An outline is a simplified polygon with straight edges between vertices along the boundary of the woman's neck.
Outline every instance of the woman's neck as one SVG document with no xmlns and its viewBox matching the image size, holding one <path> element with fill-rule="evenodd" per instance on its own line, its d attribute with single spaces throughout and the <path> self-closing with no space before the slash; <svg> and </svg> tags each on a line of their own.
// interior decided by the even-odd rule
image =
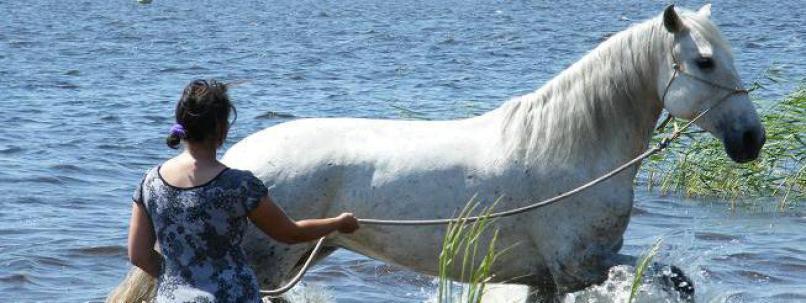
<svg viewBox="0 0 806 303">
<path fill-rule="evenodd" d="M 197 165 L 203 165 L 218 164 L 219 162 L 216 157 L 217 155 L 217 149 L 214 144 L 205 142 L 201 143 L 186 143 L 184 153 L 195 161 Z"/>
</svg>

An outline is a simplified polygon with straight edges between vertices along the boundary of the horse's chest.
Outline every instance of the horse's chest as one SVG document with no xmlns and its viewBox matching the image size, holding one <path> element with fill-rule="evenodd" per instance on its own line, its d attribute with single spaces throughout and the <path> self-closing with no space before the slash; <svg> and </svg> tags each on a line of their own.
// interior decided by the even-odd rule
<svg viewBox="0 0 806 303">
<path fill-rule="evenodd" d="M 552 208 L 539 215 L 546 223 L 541 231 L 533 231 L 538 238 L 556 247 L 564 246 L 566 252 L 579 255 L 573 257 L 579 259 L 588 259 L 584 255 L 592 256 L 602 254 L 616 253 L 621 247 L 624 232 L 629 222 L 632 207 L 633 195 L 631 184 L 619 184 L 615 183 L 608 186 L 598 186 L 567 200 L 558 203 L 557 207 Z"/>
</svg>

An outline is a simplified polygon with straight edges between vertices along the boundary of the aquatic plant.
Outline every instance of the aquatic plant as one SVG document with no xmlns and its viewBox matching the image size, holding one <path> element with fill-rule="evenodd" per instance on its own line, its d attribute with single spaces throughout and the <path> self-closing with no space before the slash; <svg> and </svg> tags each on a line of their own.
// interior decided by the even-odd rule
<svg viewBox="0 0 806 303">
<path fill-rule="evenodd" d="M 481 210 L 481 219 L 474 222 L 468 222 L 464 219 L 474 214 L 479 205 L 478 201 L 471 199 L 459 215 L 460 221 L 448 225 L 441 252 L 439 256 L 439 271 L 438 302 L 443 303 L 453 302 L 457 300 L 469 303 L 477 303 L 481 302 L 485 287 L 492 277 L 491 269 L 496 260 L 505 250 L 496 253 L 496 243 L 498 236 L 497 228 L 487 243 L 486 251 L 480 247 L 489 227 L 494 220 L 490 220 L 488 216 L 497 202 Z M 456 283 L 448 277 L 458 269 L 459 271 L 459 280 L 467 281 L 467 286 L 461 289 L 459 294 L 453 293 Z"/>
<path fill-rule="evenodd" d="M 806 199 L 806 173 L 804 167 L 806 152 L 806 84 L 802 86 L 789 96 L 765 109 L 761 109 L 761 118 L 766 130 L 767 141 L 758 160 L 744 164 L 734 163 L 727 158 L 718 139 L 704 134 L 702 130 L 685 133 L 689 140 L 680 140 L 672 144 L 665 153 L 651 157 L 643 166 L 643 178 L 650 190 L 656 189 L 664 193 L 675 192 L 694 197 L 714 197 L 736 201 L 741 198 L 768 197 L 775 197 L 779 199 L 779 208 L 783 210 Z M 668 124 L 659 134 L 669 133 L 668 128 L 676 127 L 674 122 Z M 664 135 L 657 135 L 655 141 L 659 140 Z"/>
<path fill-rule="evenodd" d="M 636 265 L 630 293 L 627 303 L 630 303 L 634 300 L 640 286 L 643 284 L 644 274 L 645 271 L 652 260 L 657 253 L 662 243 L 662 239 L 659 238 L 651 248 L 646 252 L 642 256 L 638 261 Z"/>
</svg>

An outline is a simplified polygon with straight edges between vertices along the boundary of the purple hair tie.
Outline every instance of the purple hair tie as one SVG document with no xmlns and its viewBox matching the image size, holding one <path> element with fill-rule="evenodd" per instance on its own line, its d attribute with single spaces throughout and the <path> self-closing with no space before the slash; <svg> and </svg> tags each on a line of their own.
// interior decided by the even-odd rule
<svg viewBox="0 0 806 303">
<path fill-rule="evenodd" d="M 180 138 L 185 138 L 186 136 L 186 132 L 183 126 L 182 125 L 177 123 L 172 126 L 170 130 L 170 135 L 173 136 Z"/>
</svg>

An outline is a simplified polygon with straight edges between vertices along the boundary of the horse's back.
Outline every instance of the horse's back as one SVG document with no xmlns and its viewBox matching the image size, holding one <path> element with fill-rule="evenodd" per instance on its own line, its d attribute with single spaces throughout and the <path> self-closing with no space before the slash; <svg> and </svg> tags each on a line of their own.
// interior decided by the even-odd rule
<svg viewBox="0 0 806 303">
<path fill-rule="evenodd" d="M 399 185 L 412 179 L 421 182 L 423 191 L 433 187 L 432 193 L 448 180 L 458 180 L 457 186 L 464 182 L 465 172 L 484 165 L 484 145 L 478 132 L 468 135 L 467 128 L 473 125 L 462 120 L 452 121 L 411 121 L 344 118 L 317 118 L 296 120 L 270 127 L 247 137 L 230 148 L 222 159 L 228 166 L 251 171 L 271 189 L 272 198 L 293 214 L 299 200 L 306 201 L 307 208 L 298 210 L 307 216 L 322 215 L 335 199 L 343 201 L 336 208 L 360 207 L 354 201 L 382 203 L 385 198 L 399 197 L 412 187 Z M 378 187 L 384 184 L 389 193 Z M 434 182 L 423 180 L 430 176 Z"/>
<path fill-rule="evenodd" d="M 482 161 L 486 151 L 483 135 L 477 132 L 468 134 L 466 125 L 472 125 L 461 120 L 451 121 L 413 121 L 346 118 L 318 118 L 297 120 L 270 127 L 247 137 L 230 148 L 224 156 L 223 161 L 231 166 L 252 171 L 259 177 L 268 177 L 273 173 L 295 174 L 337 165 L 344 166 L 369 165 L 377 168 L 387 168 L 399 171 L 416 167 L 426 167 L 432 170 L 437 166 L 475 165 Z"/>
</svg>

